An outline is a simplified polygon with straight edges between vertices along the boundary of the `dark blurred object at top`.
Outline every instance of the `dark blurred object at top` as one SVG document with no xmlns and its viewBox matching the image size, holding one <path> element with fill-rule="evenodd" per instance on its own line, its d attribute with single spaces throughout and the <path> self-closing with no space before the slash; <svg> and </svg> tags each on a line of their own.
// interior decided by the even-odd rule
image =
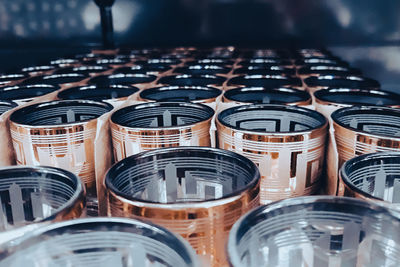
<svg viewBox="0 0 400 267">
<path fill-rule="evenodd" d="M 396 0 L 377 1 L 373 0 L 250 0 L 246 1 L 232 0 L 118 0 L 112 5 L 113 0 L 95 0 L 98 5 L 105 7 L 112 6 L 114 36 L 117 45 L 143 46 L 204 45 L 208 46 L 229 44 L 247 46 L 281 46 L 283 41 L 288 41 L 292 44 L 329 46 L 330 45 L 371 45 L 396 44 L 400 39 L 400 17 L 397 13 L 400 9 L 400 1 Z M 78 46 L 96 46 L 102 43 L 100 14 L 94 0 L 61 0 L 57 1 L 45 0 L 1 0 L 0 5 L 0 43 L 2 47 L 13 48 L 17 45 L 24 46 L 52 47 L 56 44 L 63 47 Z"/>
</svg>

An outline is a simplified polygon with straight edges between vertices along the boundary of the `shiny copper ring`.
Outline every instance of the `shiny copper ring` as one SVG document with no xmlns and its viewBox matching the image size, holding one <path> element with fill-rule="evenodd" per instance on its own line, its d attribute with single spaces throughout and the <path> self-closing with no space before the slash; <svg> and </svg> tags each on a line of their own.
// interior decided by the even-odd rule
<svg viewBox="0 0 400 267">
<path fill-rule="evenodd" d="M 248 159 L 238 154 L 228 151 L 212 148 L 182 147 L 152 150 L 129 157 L 115 164 L 106 174 L 105 183 L 108 201 L 108 215 L 142 218 L 165 227 L 187 239 L 192 246 L 206 261 L 204 266 L 226 266 L 225 246 L 230 228 L 238 218 L 259 203 L 259 187 L 260 175 L 255 164 Z"/>
<path fill-rule="evenodd" d="M 239 104 L 281 104 L 301 106 L 310 105 L 311 103 L 311 97 L 309 93 L 305 91 L 292 88 L 287 88 L 283 87 L 277 88 L 255 87 L 244 87 L 242 88 L 236 88 L 225 91 L 223 97 L 223 102 L 229 102 Z"/>
<path fill-rule="evenodd" d="M 344 195 L 359 198 L 376 201 L 385 201 L 391 207 L 398 209 L 400 208 L 400 154 L 399 152 L 382 152 L 358 156 L 347 161 L 343 165 L 340 171 L 340 178 L 345 187 L 344 191 Z"/>
<path fill-rule="evenodd" d="M 332 113 L 331 117 L 333 121 L 333 125 L 335 132 L 335 137 L 338 154 L 338 167 L 340 168 L 344 162 L 356 156 L 369 153 L 391 151 L 400 151 L 400 110 L 393 108 L 366 106 L 354 106 L 340 109 Z M 342 183 L 332 181 L 332 183 L 338 185 L 337 193 L 342 195 L 344 188 Z"/>
<path fill-rule="evenodd" d="M 371 105 L 394 107 L 400 107 L 400 95 L 396 93 L 382 90 L 362 89 L 340 88 L 332 88 L 326 89 L 319 90 L 314 93 L 315 99 L 314 105 L 316 108 L 316 110 L 323 114 L 328 118 L 330 118 L 331 113 L 336 110 L 345 107 L 349 107 L 355 105 L 364 105 L 373 106 Z"/>
<path fill-rule="evenodd" d="M 113 113 L 110 118 L 110 123 L 113 145 L 115 159 L 119 161 L 129 156 L 140 152 L 162 147 L 185 146 L 210 146 L 211 142 L 210 137 L 210 131 L 211 121 L 215 111 L 212 108 L 202 104 L 178 102 L 161 102 L 157 103 L 148 103 L 125 107 Z"/>
<path fill-rule="evenodd" d="M 266 104 L 256 104 L 229 108 L 219 113 L 217 117 L 217 143 L 219 148 L 234 151 L 247 157 L 259 166 L 262 177 L 261 181 L 260 198 L 262 205 L 277 200 L 295 196 L 309 195 L 318 191 L 320 187 L 322 169 L 324 164 L 325 144 L 327 133 L 328 123 L 323 115 L 315 111 L 294 106 L 290 106 Z"/>
<path fill-rule="evenodd" d="M 35 167 L 15 166 L 0 169 L 0 231 L 3 231 L 26 225 L 31 223 L 47 221 L 58 221 L 76 218 L 80 217 L 85 211 L 85 192 L 84 187 L 78 177 L 70 172 L 60 169 L 49 167 Z"/>
<path fill-rule="evenodd" d="M 63 101 L 53 101 L 31 105 L 17 110 L 10 115 L 10 127 L 12 140 L 18 165 L 31 165 L 35 166 L 40 165 L 58 167 L 68 170 L 79 176 L 85 185 L 88 197 L 88 207 L 96 197 L 95 165 L 94 158 L 94 144 L 97 128 L 97 118 L 112 109 L 111 105 L 107 103 L 80 100 L 76 101 L 72 100 L 65 100 Z"/>
<path fill-rule="evenodd" d="M 222 94 L 221 90 L 213 87 L 205 86 L 162 86 L 160 87 L 156 87 L 143 90 L 140 94 L 140 99 L 144 101 L 154 101 L 158 102 L 175 101 L 183 102 L 204 103 L 211 103 L 216 102 L 217 97 L 218 97 Z"/>
</svg>

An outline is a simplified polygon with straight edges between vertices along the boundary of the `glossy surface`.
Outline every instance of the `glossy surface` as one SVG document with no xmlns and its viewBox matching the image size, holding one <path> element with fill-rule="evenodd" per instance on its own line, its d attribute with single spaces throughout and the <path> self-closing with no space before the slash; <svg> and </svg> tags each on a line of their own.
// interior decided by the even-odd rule
<svg viewBox="0 0 400 267">
<path fill-rule="evenodd" d="M 261 181 L 260 196 L 261 204 L 266 204 L 276 200 L 297 196 L 314 194 L 319 189 L 324 160 L 327 129 L 327 120 L 317 112 L 293 106 L 258 104 L 235 107 L 227 109 L 219 113 L 216 121 L 218 145 L 219 148 L 234 151 L 247 157 L 259 166 L 262 177 Z"/>
<path fill-rule="evenodd" d="M 88 218 L 47 225 L 33 231 L 20 238 L 1 247 L 0 260 L 0 266 L 4 267 L 9 266 L 70 266 L 85 267 L 108 266 L 118 267 L 143 266 L 160 266 L 171 267 L 175 266 L 190 267 L 199 267 L 200 264 L 192 248 L 183 240 L 163 228 L 140 221 L 118 218 Z"/>
<path fill-rule="evenodd" d="M 185 148 L 177 148 L 159 149 L 141 153 L 123 160 L 113 166 L 106 175 L 105 182 L 108 194 L 108 215 L 129 217 L 146 219 L 163 226 L 184 237 L 205 260 L 203 264 L 207 266 L 225 266 L 227 262 L 225 248 L 229 230 L 235 221 L 242 215 L 254 207 L 258 206 L 259 198 L 259 183 L 260 177 L 257 167 L 249 160 L 233 152 L 210 148 L 189 147 Z"/>
<path fill-rule="evenodd" d="M 400 220 L 390 210 L 372 203 L 352 198 L 340 198 L 329 196 L 316 196 L 314 197 L 304 197 L 280 201 L 269 205 L 257 208 L 243 217 L 235 224 L 230 233 L 228 247 L 230 263 L 233 267 L 284 266 L 296 267 L 307 266 L 312 267 L 335 266 L 396 266 L 400 264 L 400 240 L 398 235 L 400 224 Z"/>
</svg>

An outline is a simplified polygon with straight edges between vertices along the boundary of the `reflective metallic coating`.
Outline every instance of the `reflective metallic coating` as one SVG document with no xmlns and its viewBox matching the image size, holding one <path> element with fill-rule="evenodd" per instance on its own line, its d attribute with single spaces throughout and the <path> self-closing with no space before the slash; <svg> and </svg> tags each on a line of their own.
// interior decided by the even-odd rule
<svg viewBox="0 0 400 267">
<path fill-rule="evenodd" d="M 274 75 L 291 76 L 295 76 L 297 71 L 293 68 L 289 68 L 278 66 L 273 65 L 271 66 L 250 65 L 248 66 L 235 69 L 234 68 L 233 74 L 239 74 L 260 75 Z"/>
<path fill-rule="evenodd" d="M 115 105 L 124 101 L 131 95 L 139 91 L 136 87 L 124 85 L 88 85 L 90 86 L 85 86 L 69 88 L 58 93 L 57 98 L 64 100 L 68 100 L 83 99 L 88 100 L 103 101 Z"/>
<path fill-rule="evenodd" d="M 208 86 L 212 85 L 216 86 L 220 86 L 225 82 L 226 78 L 220 76 L 210 75 L 199 75 L 184 74 L 180 75 L 173 75 L 162 77 L 158 82 L 158 84 L 174 85 L 185 86 Z"/>
<path fill-rule="evenodd" d="M 238 63 L 239 66 L 247 67 L 248 66 L 253 66 L 257 65 L 261 67 L 279 66 L 290 67 L 293 65 L 291 61 L 283 59 L 267 58 L 252 58 L 254 59 L 243 60 Z"/>
<path fill-rule="evenodd" d="M 26 67 L 21 69 L 21 72 L 25 73 L 29 73 L 32 76 L 39 75 L 43 75 L 52 73 L 55 69 L 56 71 L 56 67 L 51 65 L 43 65 L 41 66 L 36 66 Z"/>
<path fill-rule="evenodd" d="M 301 88 L 302 84 L 301 80 L 298 78 L 289 77 L 280 75 L 243 75 L 232 78 L 228 81 L 228 85 L 233 86 L 257 87 L 275 88 L 278 87 L 288 87 Z"/>
<path fill-rule="evenodd" d="M 370 106 L 354 106 L 340 109 L 332 113 L 331 117 L 333 121 L 333 125 L 335 132 L 335 137 L 339 159 L 338 167 L 340 168 L 344 162 L 358 155 L 376 152 L 400 151 L 400 110 L 393 108 Z M 330 181 L 330 184 L 337 185 L 337 193 L 342 195 L 344 188 L 342 183 L 338 181 Z"/>
<path fill-rule="evenodd" d="M 1 115 L 7 111 L 12 109 L 13 108 L 17 106 L 17 104 L 15 102 L 11 101 L 4 100 L 0 100 L 0 115 Z"/>
<path fill-rule="evenodd" d="M 315 193 L 319 190 L 321 180 L 320 178 L 324 162 L 325 145 L 328 123 L 323 115 L 315 111 L 294 106 L 290 106 L 266 104 L 255 104 L 226 109 L 218 114 L 216 123 L 217 129 L 217 143 L 219 148 L 235 151 L 249 158 L 259 166 L 262 177 L 261 181 L 260 198 L 262 204 L 281 199 L 296 196 L 309 195 Z"/>
<path fill-rule="evenodd" d="M 38 97 L 48 94 L 60 89 L 60 86 L 56 85 L 46 84 L 40 84 L 24 85 L 20 85 L 12 86 L 5 87 L 0 89 L 0 100 L 11 100 L 15 102 L 19 105 L 21 105 L 31 101 Z"/>
<path fill-rule="evenodd" d="M 67 73 L 65 74 L 55 74 L 49 75 L 35 76 L 24 80 L 22 84 L 26 85 L 39 84 L 61 85 L 75 83 L 79 82 L 87 78 L 88 76 L 82 74 L 76 73 Z"/>
<path fill-rule="evenodd" d="M 127 67 L 123 67 L 115 69 L 113 73 L 130 73 L 147 74 L 158 75 L 163 72 L 170 70 L 172 68 L 168 65 L 162 65 L 150 64 L 146 65 L 136 65 Z"/>
<path fill-rule="evenodd" d="M 121 216 L 146 219 L 165 227 L 187 239 L 194 249 L 207 260 L 203 266 L 226 266 L 225 248 L 229 230 L 236 220 L 259 203 L 259 186 L 260 176 L 257 168 L 254 163 L 242 156 L 232 152 L 218 149 L 193 147 L 182 147 L 180 148 L 166 148 L 149 151 L 129 157 L 115 164 L 106 175 L 105 182 L 108 199 L 108 214 L 112 216 Z"/>
<path fill-rule="evenodd" d="M 340 171 L 340 178 L 345 187 L 343 192 L 344 196 L 348 196 L 376 201 L 383 201 L 389 204 L 390 207 L 398 209 L 400 208 L 400 152 L 382 152 L 358 156 L 347 161 L 343 165 Z"/>
<path fill-rule="evenodd" d="M 348 67 L 349 65 L 347 62 L 343 61 L 336 57 L 330 57 L 332 56 L 326 57 L 324 56 L 320 57 L 316 57 L 312 56 L 306 58 L 298 59 L 295 61 L 295 65 L 301 67 L 306 66 L 310 66 L 314 65 L 315 66 L 337 66 Z"/>
<path fill-rule="evenodd" d="M 315 76 L 309 77 L 304 80 L 305 85 L 307 90 L 312 94 L 319 90 L 323 89 L 336 88 L 345 88 L 368 89 L 380 89 L 380 83 L 372 79 L 362 77 L 362 76 L 341 75 L 337 75 L 331 74 L 333 75 L 322 75 L 317 77 Z"/>
<path fill-rule="evenodd" d="M 111 69 L 106 66 L 96 65 L 94 66 L 82 66 L 72 67 L 60 68 L 60 69 L 55 71 L 54 73 L 59 74 L 76 73 L 85 75 L 90 76 L 92 76 L 105 71 Z"/>
<path fill-rule="evenodd" d="M 228 66 L 232 66 L 234 63 L 234 61 L 232 60 L 220 58 L 202 58 L 204 59 L 200 59 L 189 61 L 186 62 L 186 65 L 213 65 Z"/>
<path fill-rule="evenodd" d="M 325 196 L 302 197 L 280 201 L 253 210 L 236 222 L 230 233 L 227 249 L 231 267 L 285 266 L 296 267 L 368 266 L 400 266 L 400 260 L 400 218 L 390 210 L 374 203 L 352 198 Z"/>
<path fill-rule="evenodd" d="M 133 63 L 136 65 L 144 65 L 156 67 L 163 66 L 168 66 L 177 65 L 181 63 L 182 61 L 178 59 L 169 58 L 171 59 L 165 58 L 152 58 L 154 59 L 142 60 L 138 60 Z"/>
<path fill-rule="evenodd" d="M 0 73 L 0 87 L 9 86 L 16 84 L 22 81 L 26 78 L 28 77 L 28 75 L 24 73 L 20 73 L 16 74 L 5 74 L 1 75 Z"/>
<path fill-rule="evenodd" d="M 339 76 L 341 75 L 352 76 L 357 75 L 361 75 L 361 71 L 357 69 L 339 66 L 327 66 L 321 65 L 323 66 L 313 65 L 307 65 L 297 70 L 297 74 L 301 77 L 304 78 L 312 76 L 316 76 L 335 75 Z"/>
<path fill-rule="evenodd" d="M 66 59 L 60 58 L 62 59 L 57 59 L 50 62 L 51 65 L 54 65 L 60 67 L 67 67 L 75 65 L 78 65 L 80 63 L 78 59 L 70 59 L 64 58 Z"/>
<path fill-rule="evenodd" d="M 160 87 L 149 88 L 140 92 L 140 99 L 146 101 L 155 101 L 159 102 L 174 101 L 184 102 L 203 103 L 211 103 L 216 101 L 217 97 L 221 95 L 223 92 L 219 89 L 207 86 L 162 86 Z"/>
<path fill-rule="evenodd" d="M 107 266 L 119 267 L 126 266 L 164 266 L 197 267 L 201 266 L 195 253 L 186 241 L 161 227 L 137 220 L 118 218 L 85 218 L 46 225 L 31 232 L 0 248 L 0 266 L 71 266 L 84 267 Z"/>
<path fill-rule="evenodd" d="M 35 166 L 40 165 L 58 167 L 69 170 L 80 177 L 86 187 L 88 198 L 96 198 L 96 192 L 95 168 L 94 155 L 94 144 L 97 128 L 97 118 L 112 109 L 111 105 L 106 103 L 84 100 L 66 100 L 62 101 L 54 101 L 36 104 L 24 107 L 13 112 L 10 117 L 10 128 L 16 159 L 18 165 L 31 165 Z"/>
<path fill-rule="evenodd" d="M 254 104 L 282 104 L 303 106 L 311 104 L 311 97 L 308 92 L 292 88 L 281 87 L 281 88 L 250 87 L 249 87 L 244 87 L 240 88 L 236 88 L 225 91 L 223 97 L 223 102 L 233 102 L 239 104 L 251 103 Z"/>
<path fill-rule="evenodd" d="M 59 221 L 76 218 L 85 213 L 85 190 L 79 178 L 75 175 L 67 171 L 60 169 L 48 167 L 38 167 L 14 166 L 0 169 L 0 230 L 3 231 L 26 225 L 31 223 L 47 221 Z"/>
<path fill-rule="evenodd" d="M 198 64 L 200 65 L 192 65 L 181 67 L 174 69 L 174 73 L 188 74 L 197 75 L 208 75 L 225 74 L 229 73 L 231 70 L 231 68 L 226 67 L 219 65 L 204 65 Z"/>
<path fill-rule="evenodd" d="M 338 109 L 355 105 L 372 105 L 394 107 L 400 107 L 400 95 L 396 93 L 382 90 L 364 89 L 340 88 L 331 88 L 327 89 L 323 89 L 319 90 L 314 93 L 315 99 L 315 104 L 316 110 L 320 112 L 329 118 L 332 112 Z"/>
<path fill-rule="evenodd" d="M 108 85 L 133 85 L 153 82 L 156 78 L 156 76 L 152 75 L 137 73 L 114 73 L 116 74 L 108 75 L 103 75 L 94 77 L 89 80 L 89 83 L 92 84 L 107 86 Z"/>
<path fill-rule="evenodd" d="M 215 111 L 210 107 L 201 104 L 178 102 L 160 102 L 158 103 L 149 103 L 126 107 L 119 110 L 112 114 L 110 118 L 110 125 L 112 136 L 114 155 L 116 160 L 121 160 L 129 156 L 140 152 L 163 147 L 186 146 L 211 146 L 210 132 L 211 121 Z"/>
</svg>

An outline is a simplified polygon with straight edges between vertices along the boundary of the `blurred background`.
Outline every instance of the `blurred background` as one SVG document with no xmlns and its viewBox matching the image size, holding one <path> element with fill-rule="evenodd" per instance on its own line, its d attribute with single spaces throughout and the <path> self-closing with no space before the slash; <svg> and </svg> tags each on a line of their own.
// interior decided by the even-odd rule
<svg viewBox="0 0 400 267">
<path fill-rule="evenodd" d="M 112 8 L 115 45 L 119 47 L 147 47 L 192 45 L 198 46 L 236 45 L 246 47 L 326 47 L 355 66 L 361 68 L 366 76 L 378 79 L 385 90 L 400 91 L 400 1 L 394 0 L 212 0 L 116 0 Z M 84 52 L 102 45 L 101 26 L 99 9 L 93 0 L 1 0 L 0 5 L 0 72 L 16 69 L 24 66 L 38 64 L 53 58 Z"/>
</svg>

